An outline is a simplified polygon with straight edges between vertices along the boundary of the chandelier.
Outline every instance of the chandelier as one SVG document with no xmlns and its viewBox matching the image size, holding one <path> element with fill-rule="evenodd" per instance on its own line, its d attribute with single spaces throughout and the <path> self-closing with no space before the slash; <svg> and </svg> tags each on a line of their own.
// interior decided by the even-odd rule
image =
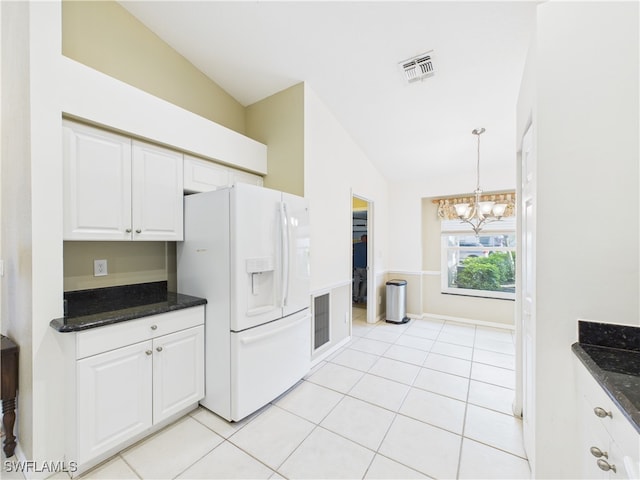
<svg viewBox="0 0 640 480">
<path fill-rule="evenodd" d="M 473 204 L 465 203 L 454 204 L 457 217 L 462 221 L 469 224 L 477 236 L 484 226 L 489 223 L 495 221 L 500 220 L 504 214 L 508 204 L 497 203 L 493 201 L 480 201 L 482 190 L 480 187 L 480 135 L 485 132 L 485 128 L 475 128 L 472 132 L 477 138 L 477 179 L 475 192 L 475 200 Z"/>
</svg>

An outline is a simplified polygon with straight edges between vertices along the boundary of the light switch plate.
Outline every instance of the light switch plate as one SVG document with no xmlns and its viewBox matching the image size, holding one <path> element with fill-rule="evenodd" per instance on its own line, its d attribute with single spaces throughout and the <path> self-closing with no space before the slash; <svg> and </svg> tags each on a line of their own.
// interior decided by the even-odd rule
<svg viewBox="0 0 640 480">
<path fill-rule="evenodd" d="M 107 261 L 106 259 L 103 259 L 99 260 L 94 260 L 94 275 L 95 277 L 108 275 L 107 265 Z"/>
</svg>

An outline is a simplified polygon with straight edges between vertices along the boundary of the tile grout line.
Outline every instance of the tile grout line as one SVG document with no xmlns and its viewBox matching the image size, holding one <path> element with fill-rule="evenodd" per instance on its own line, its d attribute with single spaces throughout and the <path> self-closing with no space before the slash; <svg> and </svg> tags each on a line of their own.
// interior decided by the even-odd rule
<svg viewBox="0 0 640 480">
<path fill-rule="evenodd" d="M 465 403 L 465 409 L 463 417 L 462 428 L 460 435 L 460 449 L 458 457 L 458 462 L 456 472 L 456 479 L 459 479 L 460 475 L 460 470 L 462 458 L 463 451 L 463 447 L 465 436 L 464 437 L 465 432 L 469 403 L 469 399 L 471 384 L 471 378 L 473 367 L 473 359 L 475 351 L 475 338 L 476 332 L 474 328 L 474 346 L 472 352 L 472 358 L 468 381 L 467 384 L 467 393 Z"/>
<path fill-rule="evenodd" d="M 365 477 L 372 465 L 376 455 L 381 455 L 385 457 L 385 458 L 389 458 L 378 452 L 380 448 L 384 443 L 388 434 L 396 420 L 400 414 L 400 410 L 404 404 L 405 401 L 412 389 L 419 372 L 415 375 L 413 380 L 402 399 L 398 407 L 397 411 L 393 411 L 394 416 L 390 423 L 377 448 L 375 454 L 365 472 L 363 478 Z M 431 477 L 428 473 L 422 472 L 402 463 L 395 459 L 389 459 L 405 467 L 425 475 Z M 430 351 L 428 351 L 424 361 L 426 361 L 426 358 L 430 355 Z M 400 336 L 401 336 L 405 333 L 403 332 Z M 439 336 L 439 332 L 436 337 Z"/>
<path fill-rule="evenodd" d="M 139 472 L 120 454 L 116 455 L 123 460 L 122 461 L 134 472 L 134 473 L 140 480 L 144 479 L 143 478 Z"/>
<path fill-rule="evenodd" d="M 380 455 L 386 458 L 389 458 L 379 452 L 379 447 L 383 444 L 390 429 L 396 419 L 399 415 L 403 415 L 399 413 L 399 410 L 405 402 L 408 395 L 412 388 L 417 388 L 421 390 L 425 390 L 418 387 L 414 386 L 417 374 L 410 385 L 380 376 L 369 372 L 375 363 L 366 371 L 361 370 L 350 367 L 345 365 L 335 363 L 333 364 L 358 372 L 362 373 L 362 377 L 346 392 L 341 392 L 320 384 L 315 384 L 319 386 L 335 392 L 340 394 L 344 397 L 339 401 L 334 406 L 323 418 L 320 423 L 312 422 L 314 424 L 314 428 L 310 432 L 297 446 L 282 462 L 275 471 L 278 475 L 283 475 L 279 470 L 293 454 L 293 453 L 299 449 L 302 444 L 317 428 L 321 428 L 344 439 L 362 447 L 373 452 L 374 454 L 370 463 L 366 470 L 364 475 L 366 476 L 366 474 L 370 468 L 376 455 Z M 374 450 L 351 439 L 339 433 L 334 432 L 328 428 L 324 427 L 320 424 L 323 420 L 329 416 L 341 402 L 347 396 L 354 399 L 364 402 L 379 408 L 382 408 L 394 414 L 393 420 L 390 423 L 378 447 Z M 405 385 L 409 387 L 409 388 L 405 394 L 398 410 L 398 411 L 393 411 L 381 406 L 353 396 L 349 394 L 357 384 L 367 374 L 371 375 L 387 380 L 392 381 L 401 385 Z M 467 377 L 462 377 L 446 372 L 439 372 L 444 374 L 453 375 L 462 378 L 467 378 L 468 383 L 467 388 L 467 394 L 465 404 L 465 413 L 463 421 L 463 434 L 459 435 L 461 438 L 461 449 L 458 461 L 458 473 L 459 471 L 462 452 L 462 440 L 464 437 L 464 424 L 466 421 L 466 415 L 468 404 L 471 376 Z M 282 407 L 278 407 L 278 406 L 272 403 L 272 405 L 282 409 L 306 421 L 310 421 L 309 420 L 301 416 Z M 384 356 L 384 352 L 380 354 L 374 354 L 370 352 L 361 352 L 364 353 L 368 353 L 377 357 L 376 363 L 381 358 L 389 358 Z M 403 464 L 393 459 L 389 459 L 401 465 L 414 471 L 419 472 L 412 467 Z M 241 450 L 253 458 L 253 456 L 246 452 L 238 446 L 231 441 L 227 439 L 227 441 Z M 435 392 L 430 392 L 432 393 L 456 400 L 460 401 L 459 399 L 455 399 Z M 258 461 L 262 464 L 274 472 L 273 468 L 256 459 Z M 417 366 L 420 368 L 429 368 L 406 362 L 402 362 L 411 365 Z M 414 420 L 430 425 L 428 422 L 424 422 L 418 419 Z M 477 442 L 489 447 L 496 448 L 485 444 L 481 442 Z M 313 384 L 315 383 L 308 380 L 307 378 L 302 381 L 308 381 Z M 396 343 L 389 344 L 389 348 L 395 344 Z M 428 351 L 427 356 L 432 352 Z M 436 428 L 443 428 L 432 425 Z M 351 347 L 345 346 L 345 349 Z M 434 342 L 438 340 L 437 339 L 432 341 Z M 237 432 L 233 432 L 235 433 L 230 436 L 232 436 Z M 457 358 L 456 356 L 451 358 Z M 326 362 L 328 363 L 332 363 L 334 362 Z M 401 362 L 401 360 L 396 360 Z M 449 430 L 443 429 L 445 431 Z M 503 450 L 497 449 L 501 451 Z"/>
<path fill-rule="evenodd" d="M 182 474 L 201 460 L 226 442 L 238 449 L 245 454 L 263 465 L 274 473 L 278 473 L 277 471 L 236 444 L 231 441 L 230 438 L 243 429 L 251 422 L 267 411 L 263 406 L 258 412 L 251 414 L 252 418 L 245 423 L 227 437 L 225 437 L 189 414 L 194 420 L 210 430 L 217 435 L 224 439 L 210 451 L 194 462 L 178 475 L 178 476 Z M 213 415 L 217 416 L 214 412 L 209 412 Z"/>
<path fill-rule="evenodd" d="M 419 471 L 394 459 L 387 457 L 378 451 L 383 444 L 392 426 L 399 416 L 403 416 L 409 418 L 414 418 L 400 413 L 402 407 L 413 388 L 423 391 L 427 391 L 433 394 L 459 401 L 460 399 L 441 394 L 442 393 L 433 392 L 415 385 L 415 382 L 422 368 L 438 372 L 447 375 L 451 375 L 460 378 L 466 378 L 467 382 L 467 390 L 465 402 L 465 410 L 463 420 L 462 431 L 459 435 L 461 439 L 461 445 L 458 460 L 457 471 L 456 476 L 459 476 L 462 456 L 462 446 L 464 435 L 466 421 L 469 403 L 471 380 L 471 370 L 474 363 L 484 364 L 473 360 L 476 349 L 475 345 L 476 331 L 474 326 L 474 347 L 472 347 L 472 355 L 469 377 L 464 377 L 440 370 L 436 370 L 431 368 L 397 359 L 386 357 L 385 354 L 392 346 L 396 345 L 399 338 L 406 334 L 406 329 L 402 331 L 394 343 L 390 343 L 371 338 L 369 340 L 385 343 L 389 345 L 384 352 L 377 354 L 362 351 L 352 348 L 347 344 L 341 351 L 351 348 L 353 350 L 372 355 L 377 357 L 374 363 L 365 371 L 329 361 L 324 362 L 325 365 L 330 363 L 361 373 L 361 377 L 345 392 L 339 391 L 321 384 L 317 384 L 307 378 L 305 378 L 295 386 L 301 385 L 305 381 L 323 388 L 333 391 L 342 395 L 342 397 L 323 417 L 319 422 L 310 422 L 314 425 L 309 433 L 279 465 L 276 469 L 267 465 L 234 443 L 231 439 L 237 432 L 243 429 L 256 418 L 262 415 L 263 411 L 248 422 L 240 427 L 226 438 L 222 435 L 218 434 L 215 430 L 189 414 L 195 421 L 222 438 L 221 442 L 208 452 L 188 466 L 185 470 L 178 474 L 178 476 L 182 474 L 205 457 L 225 442 L 228 442 L 250 457 L 266 467 L 275 474 L 282 475 L 279 470 L 286 462 L 301 446 L 317 428 L 321 428 L 374 453 L 374 454 L 365 471 L 363 477 L 367 474 L 377 454 L 413 471 L 418 472 Z M 345 397 L 347 397 L 358 400 L 393 413 L 393 418 L 389 424 L 381 440 L 376 448 L 372 449 L 353 440 L 339 433 L 336 433 L 320 424 L 335 410 Z M 370 375 L 408 387 L 396 411 L 392 410 L 354 396 L 350 393 L 355 387 L 366 375 Z M 373 367 L 381 358 L 397 361 L 405 364 L 418 367 L 418 371 L 409 384 L 375 374 L 369 372 Z M 447 322 L 443 322 L 435 339 L 430 339 L 422 337 L 415 337 L 431 341 L 431 348 L 437 342 Z M 518 455 L 503 450 L 476 440 L 472 440 L 481 444 L 518 458 L 523 458 Z M 270 402 L 270 407 L 277 407 L 302 419 L 309 422 L 306 418 Z M 138 477 L 142 478 L 138 472 L 118 453 L 116 456 L 121 458 L 125 463 Z M 472 404 L 472 405 L 502 414 L 504 413 L 488 407 Z M 430 348 L 426 353 L 424 361 L 433 353 Z M 487 365 L 505 370 L 512 370 L 494 365 L 486 364 Z M 424 350 L 402 345 L 398 345 L 419 351 L 424 351 Z M 439 354 L 447 357 L 465 360 L 454 356 L 443 354 Z M 431 424 L 418 419 L 413 419 L 419 422 L 429 425 Z M 438 428 L 453 433 L 446 429 L 432 425 L 433 427 Z M 341 352 L 337 352 L 331 357 L 334 358 Z M 491 385 L 495 385 L 488 382 L 479 382 Z M 315 373 L 324 367 L 324 365 L 317 369 Z M 500 387 L 512 390 L 501 385 L 496 385 Z M 358 337 L 358 340 L 366 337 Z"/>
<path fill-rule="evenodd" d="M 310 423 L 314 426 L 311 430 L 300 442 L 292 451 L 287 457 L 280 462 L 276 468 L 272 467 L 249 452 L 239 445 L 233 442 L 231 438 L 236 432 L 226 439 L 229 443 L 240 450 L 247 455 L 254 459 L 274 472 L 274 473 L 286 478 L 279 470 L 282 466 L 288 459 L 300 446 L 311 434 L 318 425 L 301 416 L 295 413 L 285 409 L 271 402 L 268 404 L 269 408 L 265 409 L 260 415 L 261 415 L 271 408 L 277 408 L 297 417 Z"/>
<path fill-rule="evenodd" d="M 365 372 L 363 372 L 363 376 L 351 387 L 345 395 L 356 400 L 362 401 L 368 404 L 388 411 L 393 413 L 393 418 L 391 421 L 377 447 L 374 451 L 374 455 L 364 473 L 363 478 L 366 476 L 374 461 L 377 455 L 380 455 L 404 467 L 430 477 L 429 475 L 419 471 L 394 459 L 391 459 L 378 451 L 383 444 L 390 430 L 397 418 L 400 414 L 399 411 L 413 387 L 413 385 L 418 375 L 417 373 L 410 385 L 394 380 L 374 374 L 370 373 L 369 372 L 373 366 L 373 365 Z M 399 407 L 398 405 L 398 410 L 394 411 L 360 398 L 350 395 L 350 393 L 355 387 L 367 374 L 403 385 L 408 387 L 408 388 L 401 401 Z M 393 345 L 397 345 L 397 341 L 401 336 L 405 334 L 406 328 L 396 340 L 396 342 L 389 344 L 389 348 L 387 348 L 383 353 L 376 355 L 378 356 L 378 360 L 383 357 L 384 353 Z M 346 439 L 364 447 L 365 448 L 369 448 L 341 435 L 340 436 Z M 429 355 L 430 351 L 427 351 L 425 358 Z M 379 340 L 373 339 L 369 338 L 370 340 L 381 341 Z M 416 365 L 414 364 L 410 364 L 407 362 L 402 362 L 411 365 Z M 352 368 L 342 365 L 340 365 L 346 368 Z M 423 368 L 421 365 L 419 368 Z M 421 337 L 415 337 L 418 338 L 423 338 Z"/>
</svg>

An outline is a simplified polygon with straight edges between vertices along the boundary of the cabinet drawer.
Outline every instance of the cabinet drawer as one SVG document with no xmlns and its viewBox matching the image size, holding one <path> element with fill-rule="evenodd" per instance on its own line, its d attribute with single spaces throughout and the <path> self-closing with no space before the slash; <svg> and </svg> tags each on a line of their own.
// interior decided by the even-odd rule
<svg viewBox="0 0 640 480">
<path fill-rule="evenodd" d="M 204 305 L 155 315 L 79 332 L 76 337 L 76 359 L 79 359 L 157 337 L 163 335 L 199 325 L 204 324 Z"/>
<path fill-rule="evenodd" d="M 589 407 L 586 413 L 590 418 L 597 419 L 611 435 L 612 423 L 612 418 L 622 416 L 619 410 L 608 396 L 603 389 L 585 368 L 582 367 L 578 369 L 579 379 L 579 383 L 582 395 Z M 595 409 L 600 409 L 602 417 L 597 415 Z"/>
</svg>

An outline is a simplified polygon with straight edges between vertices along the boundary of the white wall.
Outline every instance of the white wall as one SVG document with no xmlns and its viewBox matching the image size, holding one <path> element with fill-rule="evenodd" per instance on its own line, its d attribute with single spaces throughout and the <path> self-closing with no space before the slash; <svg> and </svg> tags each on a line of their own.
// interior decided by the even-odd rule
<svg viewBox="0 0 640 480">
<path fill-rule="evenodd" d="M 63 445 L 60 432 L 64 431 L 63 417 L 59 413 L 64 410 L 63 385 L 64 373 L 60 368 L 61 351 L 49 323 L 51 319 L 62 315 L 62 171 L 59 98 L 60 4 L 55 2 L 34 3 L 3 3 L 3 72 L 7 77 L 3 84 L 2 106 L 3 184 L 2 257 L 6 259 L 6 273 L 3 279 L 3 298 L 12 298 L 2 305 L 3 330 L 16 339 L 21 348 L 20 390 L 18 400 L 18 455 L 26 459 L 55 460 L 62 459 Z"/>
<path fill-rule="evenodd" d="M 393 182 L 389 187 L 389 231 L 389 265 L 388 270 L 392 276 L 413 281 L 421 274 L 421 311 L 412 313 L 438 315 L 444 317 L 456 317 L 462 320 L 477 321 L 513 325 L 513 315 L 508 311 L 511 307 L 503 303 L 495 309 L 496 301 L 481 299 L 461 300 L 461 304 L 452 309 L 442 308 L 432 309 L 424 289 L 435 281 L 439 284 L 440 278 L 434 269 L 424 269 L 423 249 L 425 245 L 423 227 L 423 198 L 440 197 L 471 192 L 475 186 L 475 172 L 471 171 L 468 175 L 461 175 L 457 177 L 442 177 L 436 176 L 424 179 L 419 182 Z M 483 191 L 489 191 L 515 190 L 515 178 L 513 167 L 500 171 L 483 174 Z M 474 140 L 471 134 L 472 126 L 469 131 L 469 155 L 475 155 Z M 480 315 L 472 315 L 463 312 L 476 309 Z M 516 156 L 515 141 L 514 143 L 514 165 Z M 494 310 L 498 318 L 491 318 Z M 440 250 L 438 234 L 438 252 Z M 403 278 L 402 274 L 411 274 Z M 472 308 L 464 307 L 473 304 Z"/>
<path fill-rule="evenodd" d="M 266 146 L 239 133 L 150 94 L 66 57 L 59 57 L 59 66 L 64 76 L 64 80 L 61 84 L 60 102 L 62 111 L 67 115 L 120 131 L 126 134 L 168 146 L 181 151 L 260 174 L 267 174 L 267 150 Z"/>
<path fill-rule="evenodd" d="M 389 222 L 389 227 L 391 232 L 389 249 L 390 253 L 389 264 L 389 270 L 408 271 L 422 271 L 422 199 L 429 197 L 438 197 L 462 194 L 472 192 L 475 187 L 475 172 L 471 172 L 467 175 L 462 174 L 458 177 L 438 177 L 426 178 L 418 182 L 394 182 L 389 185 L 389 211 L 393 212 Z M 504 171 L 483 174 L 483 190 L 488 192 L 494 191 L 515 190 L 515 176 L 511 168 Z M 475 155 L 473 139 L 470 139 L 470 155 Z M 516 147 L 514 141 L 514 163 L 516 155 Z"/>
<path fill-rule="evenodd" d="M 549 2 L 539 6 L 532 68 L 526 70 L 533 78 L 525 79 L 518 112 L 518 131 L 523 132 L 529 117 L 533 114 L 538 165 L 536 255 L 537 282 L 535 368 L 536 436 L 535 441 L 536 459 L 533 469 L 536 478 L 574 477 L 576 465 L 573 449 L 576 402 L 570 345 L 577 340 L 577 319 L 583 319 L 640 326 L 638 233 L 639 179 L 639 23 L 637 2 Z"/>
<path fill-rule="evenodd" d="M 149 139 L 169 139 L 167 143 L 206 157 L 212 157 L 258 171 L 265 171 L 266 147 L 257 142 L 238 140 L 240 135 L 154 97 L 61 56 L 61 6 L 59 0 L 46 2 L 2 2 L 2 90 L 2 257 L 5 261 L 5 274 L 2 281 L 2 309 L 3 330 L 20 344 L 20 388 L 18 400 L 18 458 L 41 462 L 62 460 L 64 453 L 64 385 L 65 373 L 60 335 L 50 328 L 49 321 L 63 315 L 62 164 L 61 121 L 63 112 L 70 112 L 88 120 L 112 126 Z M 247 157 L 260 160 L 250 164 L 242 163 Z M 48 472 L 30 473 L 32 477 L 46 476 Z M 242 144 L 251 146 L 242 154 Z M 94 97 L 86 97 L 87 92 L 94 92 Z M 118 106 L 114 111 L 114 98 Z M 219 148 L 232 145 L 226 150 Z"/>
<path fill-rule="evenodd" d="M 1 100 L 2 128 L 0 142 L 2 149 L 2 216 L 2 255 L 5 273 L 2 279 L 2 333 L 9 336 L 21 346 L 19 363 L 23 372 L 20 377 L 18 409 L 30 413 L 33 401 L 32 390 L 31 317 L 32 313 L 31 266 L 31 196 L 29 150 L 29 112 L 24 108 L 29 102 L 28 30 L 29 12 L 27 3 L 0 3 L 2 14 L 2 53 L 0 57 L 2 64 L 2 91 Z M 27 418 L 18 417 L 16 424 L 18 440 L 26 433 L 23 447 L 26 452 L 31 452 L 31 434 L 32 422 L 30 414 Z"/>
<path fill-rule="evenodd" d="M 373 166 L 364 153 L 348 134 L 309 86 L 305 84 L 305 99 L 304 103 L 305 117 L 305 196 L 309 199 L 312 218 L 311 232 L 313 245 L 312 258 L 312 291 L 326 289 L 338 284 L 351 284 L 352 254 L 352 193 L 373 202 L 373 235 L 368 236 L 373 249 L 375 272 L 369 272 L 377 278 L 387 269 L 387 260 L 389 228 L 387 220 L 389 216 L 389 199 L 387 182 Z"/>
<path fill-rule="evenodd" d="M 25 459 L 54 461 L 62 458 L 64 448 L 61 435 L 65 428 L 62 414 L 64 401 L 63 353 L 59 345 L 60 336 L 49 327 L 49 321 L 62 315 L 63 272 L 62 211 L 62 151 L 60 133 L 62 112 L 69 111 L 87 120 L 109 125 L 155 139 L 158 131 L 167 128 L 167 122 L 140 124 L 140 117 L 126 117 L 120 109 L 117 117 L 105 107 L 109 102 L 109 79 L 60 56 L 60 3 L 52 2 L 13 4 L 19 21 L 14 29 L 3 30 L 3 49 L 7 44 L 5 38 L 27 46 L 28 52 L 16 48 L 15 54 L 3 59 L 3 71 L 12 66 L 9 59 L 17 63 L 14 103 L 10 112 L 3 102 L 3 116 L 18 112 L 24 115 L 22 123 L 2 132 L 3 140 L 16 133 L 12 158 L 23 163 L 7 166 L 3 150 L 3 207 L 7 208 L 6 196 L 14 192 L 23 202 L 11 204 L 19 210 L 3 218 L 3 257 L 7 258 L 11 270 L 3 281 L 3 295 L 12 294 L 16 302 L 6 311 L 3 304 L 3 318 L 17 318 L 19 339 L 24 344 L 20 401 L 21 430 L 19 444 Z M 339 293 L 338 304 L 345 310 L 350 308 L 349 289 L 351 281 L 351 196 L 354 192 L 374 202 L 374 220 L 376 228 L 373 238 L 376 267 L 375 276 L 381 278 L 386 267 L 388 200 L 386 182 L 314 93 L 305 89 L 305 191 L 310 200 L 313 218 L 313 290 L 331 289 Z M 172 109 L 165 102 L 161 105 L 143 93 L 112 80 L 119 101 L 126 97 L 123 108 L 134 113 L 141 112 L 148 119 L 149 110 L 158 107 Z M 92 88 L 100 88 L 104 94 L 101 101 L 86 99 L 82 79 L 99 77 Z M 19 228 L 5 241 L 5 221 L 13 220 Z M 180 147 L 184 139 L 173 128 L 170 145 Z M 3 5 L 3 23 L 16 19 L 6 13 Z M 199 145 L 187 149 L 201 154 Z M 187 113 L 179 111 L 183 124 Z M 348 336 L 348 326 L 344 326 L 344 336 Z M 9 168 L 9 175 L 4 177 L 5 167 Z M 76 86 L 69 89 L 68 80 Z"/>
</svg>

